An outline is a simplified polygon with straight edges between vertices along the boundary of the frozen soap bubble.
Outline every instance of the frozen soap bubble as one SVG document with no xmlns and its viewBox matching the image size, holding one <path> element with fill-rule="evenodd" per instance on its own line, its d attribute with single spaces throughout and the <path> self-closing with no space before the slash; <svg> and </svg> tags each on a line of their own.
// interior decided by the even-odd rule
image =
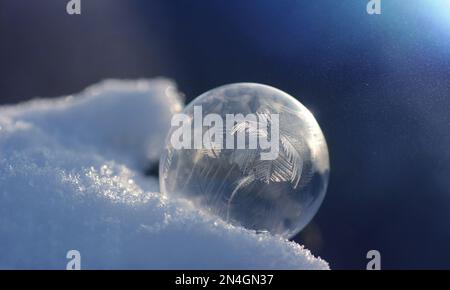
<svg viewBox="0 0 450 290">
<path fill-rule="evenodd" d="M 171 128 L 166 141 L 166 146 L 160 161 L 160 184 L 162 193 L 184 197 L 191 201 L 194 205 L 233 224 L 259 231 L 266 231 L 288 238 L 292 237 L 302 230 L 314 216 L 321 204 L 325 195 L 329 176 L 329 161 L 327 145 L 321 130 L 313 115 L 298 101 L 286 93 L 269 86 L 250 83 L 239 83 L 220 87 L 204 93 L 189 104 L 181 114 L 174 115 Z"/>
</svg>

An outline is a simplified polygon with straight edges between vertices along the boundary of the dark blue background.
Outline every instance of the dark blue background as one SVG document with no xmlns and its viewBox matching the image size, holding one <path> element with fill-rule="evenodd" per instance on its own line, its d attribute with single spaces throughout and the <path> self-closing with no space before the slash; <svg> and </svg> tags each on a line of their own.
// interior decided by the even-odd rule
<svg viewBox="0 0 450 290">
<path fill-rule="evenodd" d="M 331 160 L 331 178 L 326 199 L 314 220 L 295 240 L 329 261 L 332 268 L 365 268 L 367 251 L 374 248 L 381 252 L 382 268 L 450 268 L 450 0 L 424 1 L 382 0 L 382 14 L 369 16 L 366 12 L 366 0 L 317 0 L 305 1 L 283 0 L 178 0 L 145 1 L 103 0 L 82 0 L 82 16 L 68 16 L 65 11 L 66 0 L 0 0 L 0 104 L 13 103 L 39 96 L 52 97 L 76 92 L 104 78 L 129 78 L 165 76 L 175 79 L 189 101 L 202 92 L 227 83 L 249 81 L 273 85 L 295 96 L 314 113 L 327 138 Z"/>
</svg>

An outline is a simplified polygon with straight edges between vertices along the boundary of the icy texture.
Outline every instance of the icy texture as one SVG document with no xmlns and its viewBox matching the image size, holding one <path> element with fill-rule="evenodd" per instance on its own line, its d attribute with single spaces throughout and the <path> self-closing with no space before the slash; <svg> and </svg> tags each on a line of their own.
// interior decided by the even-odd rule
<svg viewBox="0 0 450 290">
<path fill-rule="evenodd" d="M 241 228 L 231 226 L 196 210 L 186 201 L 170 199 L 160 194 L 157 179 L 140 174 L 147 165 L 157 162 L 172 113 L 182 110 L 182 103 L 174 84 L 166 79 L 132 81 L 106 81 L 87 89 L 77 97 L 66 97 L 55 100 L 39 100 L 13 106 L 0 107 L 0 268 L 41 268 L 64 269 L 67 263 L 66 252 L 72 249 L 81 251 L 81 266 L 85 269 L 143 268 L 150 269 L 248 268 L 255 269 L 328 269 L 328 263 L 314 257 L 300 245 L 265 234 L 257 234 Z"/>
<path fill-rule="evenodd" d="M 185 197 L 201 208 L 223 218 L 227 222 L 253 230 L 264 231 L 290 238 L 299 233 L 309 222 L 317 212 L 325 196 L 329 174 L 329 161 L 327 145 L 322 132 L 313 115 L 298 101 L 291 96 L 273 87 L 254 83 L 234 83 L 208 91 L 191 102 L 183 111 L 186 117 L 186 124 L 172 127 L 160 163 L 160 176 L 161 192 Z M 184 132 L 191 141 L 187 146 L 182 147 L 175 144 L 180 132 Z M 215 116 L 217 120 L 210 125 L 202 124 L 208 117 Z M 266 141 L 270 138 L 270 148 L 261 148 L 261 139 Z M 195 139 L 202 141 L 203 146 L 194 147 Z M 228 117 L 238 115 L 243 118 L 236 121 Z M 235 146 L 240 137 L 243 141 L 240 148 Z M 253 137 L 253 148 L 249 144 Z"/>
</svg>

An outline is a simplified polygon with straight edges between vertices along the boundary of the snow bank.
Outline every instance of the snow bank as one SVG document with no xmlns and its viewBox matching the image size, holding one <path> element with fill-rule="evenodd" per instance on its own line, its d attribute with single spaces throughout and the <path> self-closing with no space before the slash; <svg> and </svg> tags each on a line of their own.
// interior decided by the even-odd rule
<svg viewBox="0 0 450 290">
<path fill-rule="evenodd" d="M 219 269 L 223 268 L 252 269 L 328 269 L 328 263 L 315 257 L 300 245 L 266 234 L 260 234 L 230 225 L 196 210 L 186 201 L 172 199 L 159 193 L 158 179 L 141 174 L 147 166 L 157 163 L 164 138 L 170 124 L 170 115 L 182 109 L 182 100 L 173 83 L 164 79 L 121 81 L 109 80 L 90 87 L 76 97 L 70 96 L 53 100 L 37 100 L 13 106 L 0 107 L 0 268 L 64 269 L 67 263 L 66 254 L 71 248 L 81 252 L 81 266 L 85 269 Z"/>
</svg>

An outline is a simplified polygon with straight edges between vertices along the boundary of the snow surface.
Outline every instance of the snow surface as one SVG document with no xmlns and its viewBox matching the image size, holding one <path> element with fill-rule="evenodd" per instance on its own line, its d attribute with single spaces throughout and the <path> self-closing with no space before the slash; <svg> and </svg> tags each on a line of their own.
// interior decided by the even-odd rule
<svg viewBox="0 0 450 290">
<path fill-rule="evenodd" d="M 172 114 L 182 109 L 182 99 L 173 82 L 165 79 L 130 81 L 108 80 L 88 88 L 77 96 L 37 100 L 17 105 L 0 107 L 0 268 L 37 269 L 65 269 L 67 263 L 66 252 L 76 248 L 81 254 L 81 268 L 87 269 L 328 269 L 328 264 L 299 245 L 268 234 L 260 234 L 230 225 L 195 209 L 189 202 L 161 195 L 157 178 L 142 175 L 147 166 L 157 164 Z"/>
</svg>

